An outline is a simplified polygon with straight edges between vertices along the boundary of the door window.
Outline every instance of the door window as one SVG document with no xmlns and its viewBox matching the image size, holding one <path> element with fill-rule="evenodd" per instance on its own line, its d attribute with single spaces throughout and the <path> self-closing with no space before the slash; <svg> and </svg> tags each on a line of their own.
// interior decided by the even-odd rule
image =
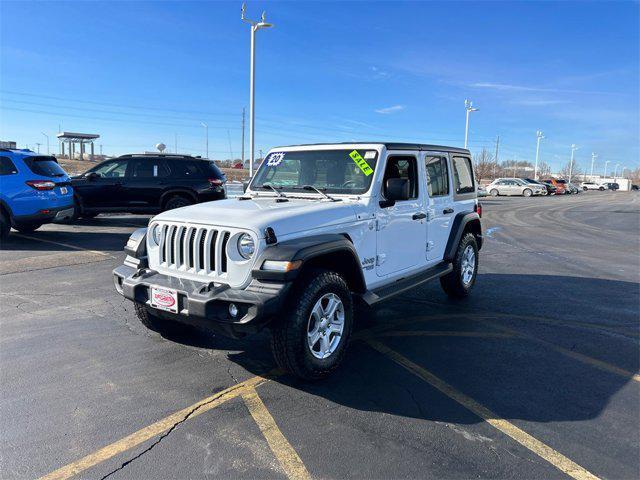
<svg viewBox="0 0 640 480">
<path fill-rule="evenodd" d="M 455 192 L 458 194 L 473 193 L 475 189 L 470 159 L 466 157 L 453 157 L 453 175 Z"/>
<path fill-rule="evenodd" d="M 99 175 L 104 178 L 117 178 L 124 177 L 128 162 L 125 160 L 118 161 L 114 161 L 106 162 L 89 171 L 95 173 Z"/>
<path fill-rule="evenodd" d="M 139 159 L 131 160 L 131 166 L 129 172 L 129 176 L 135 178 L 148 178 L 165 177 L 169 176 L 168 170 L 163 161 L 156 159 L 143 158 Z"/>
<path fill-rule="evenodd" d="M 410 189 L 410 198 L 413 199 L 418 198 L 417 165 L 416 157 L 403 155 L 404 156 L 390 156 L 387 160 L 383 183 L 383 188 L 386 188 L 387 180 L 393 178 L 409 179 Z"/>
<path fill-rule="evenodd" d="M 17 169 L 11 159 L 7 157 L 0 157 L 0 176 L 9 175 L 18 173 Z"/>
<path fill-rule="evenodd" d="M 446 157 L 434 156 L 426 156 L 426 168 L 428 192 L 430 197 L 447 196 L 449 193 L 449 177 Z"/>
<path fill-rule="evenodd" d="M 203 174 L 197 161 L 193 161 L 179 160 L 175 160 L 171 162 L 171 166 L 172 174 L 177 177 L 182 178 L 194 178 L 201 177 Z"/>
</svg>

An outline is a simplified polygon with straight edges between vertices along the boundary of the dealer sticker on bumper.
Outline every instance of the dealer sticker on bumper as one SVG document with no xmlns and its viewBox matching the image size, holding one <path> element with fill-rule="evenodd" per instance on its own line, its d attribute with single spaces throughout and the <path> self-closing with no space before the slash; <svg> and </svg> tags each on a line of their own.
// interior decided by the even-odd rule
<svg viewBox="0 0 640 480">
<path fill-rule="evenodd" d="M 151 287 L 151 306 L 155 308 L 178 314 L 178 294 L 176 290 L 157 287 Z"/>
</svg>

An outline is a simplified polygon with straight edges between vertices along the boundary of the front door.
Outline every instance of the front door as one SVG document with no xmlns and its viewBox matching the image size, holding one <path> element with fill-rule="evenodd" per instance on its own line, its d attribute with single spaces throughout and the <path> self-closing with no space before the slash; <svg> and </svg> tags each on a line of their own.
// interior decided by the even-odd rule
<svg viewBox="0 0 640 480">
<path fill-rule="evenodd" d="M 451 229 L 454 216 L 452 193 L 450 181 L 449 156 L 444 152 L 427 152 L 424 157 L 427 189 L 428 196 L 427 203 L 428 223 L 426 256 L 429 264 L 435 264 L 442 260 Z"/>
<path fill-rule="evenodd" d="M 125 160 L 114 160 L 105 162 L 88 172 L 80 179 L 73 182 L 73 186 L 82 200 L 83 206 L 89 208 L 107 208 L 117 206 L 121 200 L 122 194 L 122 185 L 128 162 Z"/>
<path fill-rule="evenodd" d="M 377 275 L 382 277 L 396 273 L 421 269 L 425 266 L 426 213 L 424 209 L 424 189 L 419 187 L 418 177 L 420 171 L 417 156 L 404 154 L 389 154 L 387 158 L 381 193 L 384 199 L 386 181 L 390 178 L 401 178 L 408 179 L 410 184 L 410 199 L 403 201 L 397 201 L 393 206 L 379 207 L 377 215 L 377 248 L 376 269 Z"/>
</svg>

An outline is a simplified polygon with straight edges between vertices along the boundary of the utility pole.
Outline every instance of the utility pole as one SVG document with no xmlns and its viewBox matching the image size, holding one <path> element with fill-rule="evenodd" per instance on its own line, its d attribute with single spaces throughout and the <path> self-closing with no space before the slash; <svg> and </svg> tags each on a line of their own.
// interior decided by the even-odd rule
<svg viewBox="0 0 640 480">
<path fill-rule="evenodd" d="M 495 154 L 494 159 L 493 174 L 493 178 L 495 181 L 496 175 L 496 166 L 497 168 L 499 150 L 500 136 L 498 135 L 496 139 Z"/>
<path fill-rule="evenodd" d="M 536 133 L 537 140 L 536 153 L 535 161 L 534 176 L 534 180 L 538 181 L 538 165 L 539 159 L 540 141 L 545 138 L 542 131 L 538 130 Z"/>
<path fill-rule="evenodd" d="M 568 182 L 571 183 L 572 175 L 572 171 L 574 160 L 574 153 L 578 148 L 576 144 L 572 144 L 571 147 L 571 157 L 570 164 L 569 177 Z"/>
<path fill-rule="evenodd" d="M 245 107 L 243 107 L 242 112 L 242 131 L 241 152 L 241 160 L 243 168 L 244 168 L 244 157 L 245 137 Z"/>
<path fill-rule="evenodd" d="M 49 140 L 49 136 L 43 132 L 41 132 L 44 137 L 45 135 L 46 139 L 47 151 L 47 155 L 51 154 L 50 153 L 50 147 Z"/>
<path fill-rule="evenodd" d="M 590 176 L 593 177 L 594 173 L 594 166 L 595 160 L 598 156 L 596 153 L 592 152 L 591 170 Z M 591 177 L 590 180 L 593 180 Z"/>
<path fill-rule="evenodd" d="M 209 156 L 209 151 L 208 146 L 209 146 L 208 142 L 209 138 L 208 133 L 208 126 L 206 123 L 202 122 L 201 121 L 201 125 L 205 128 L 206 144 L 206 157 L 208 160 Z"/>
<path fill-rule="evenodd" d="M 479 109 L 473 107 L 473 103 L 469 100 L 465 99 L 466 121 L 465 128 L 465 132 L 464 149 L 468 148 L 468 142 L 469 122 L 469 117 L 471 112 L 478 111 Z"/>
<path fill-rule="evenodd" d="M 266 22 L 266 12 L 262 13 L 261 21 L 257 22 L 246 18 L 245 15 L 246 7 L 243 2 L 241 13 L 241 20 L 246 23 L 250 23 L 251 29 L 250 69 L 250 112 L 249 116 L 250 128 L 249 126 L 250 144 L 249 173 L 251 178 L 253 175 L 254 149 L 255 111 L 255 33 L 260 29 L 273 27 L 273 25 Z"/>
</svg>

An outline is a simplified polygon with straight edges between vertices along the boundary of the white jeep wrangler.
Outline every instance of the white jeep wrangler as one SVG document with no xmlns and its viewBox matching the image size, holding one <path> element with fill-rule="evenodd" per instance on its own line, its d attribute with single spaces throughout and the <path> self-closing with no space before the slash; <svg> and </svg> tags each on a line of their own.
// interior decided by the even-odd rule
<svg viewBox="0 0 640 480">
<path fill-rule="evenodd" d="M 281 147 L 271 150 L 241 197 L 173 209 L 153 217 L 148 227 L 134 232 L 125 247 L 126 261 L 113 271 L 116 290 L 135 303 L 135 311 L 144 325 L 157 330 L 162 322 L 175 322 L 213 329 L 236 338 L 268 326 L 271 330 L 273 351 L 278 367 L 305 379 L 321 378 L 336 368 L 344 356 L 353 327 L 354 304 L 372 305 L 437 277 L 446 293 L 453 297 L 466 297 L 474 285 L 478 266 L 478 252 L 482 245 L 481 214 L 469 150 L 421 144 L 378 143 L 346 143 Z"/>
</svg>

